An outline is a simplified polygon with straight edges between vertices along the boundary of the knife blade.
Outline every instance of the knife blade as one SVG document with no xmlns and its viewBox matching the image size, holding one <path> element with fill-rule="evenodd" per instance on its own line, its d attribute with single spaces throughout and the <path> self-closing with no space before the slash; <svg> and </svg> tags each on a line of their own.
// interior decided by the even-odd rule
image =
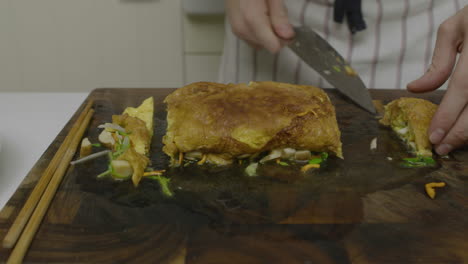
<svg viewBox="0 0 468 264">
<path fill-rule="evenodd" d="M 290 49 L 294 52 L 307 64 L 311 67 L 333 86 L 342 93 L 364 109 L 374 114 L 376 113 L 369 91 L 359 76 L 335 49 L 325 40 L 315 32 L 307 27 L 294 27 L 295 33 L 295 37 L 288 45 Z"/>
</svg>

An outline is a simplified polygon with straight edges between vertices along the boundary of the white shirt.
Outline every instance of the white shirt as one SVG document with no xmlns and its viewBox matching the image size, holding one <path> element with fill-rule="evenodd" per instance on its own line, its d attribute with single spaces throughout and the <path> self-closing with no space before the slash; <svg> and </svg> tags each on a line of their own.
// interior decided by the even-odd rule
<svg viewBox="0 0 468 264">
<path fill-rule="evenodd" d="M 333 21 L 333 0 L 285 0 L 290 20 L 293 25 L 306 25 L 318 33 L 330 43 L 351 65 L 359 74 L 368 88 L 404 89 L 409 82 L 418 78 L 424 73 L 430 64 L 435 43 L 438 28 L 441 23 L 468 4 L 468 0 L 362 0 L 363 15 L 368 28 L 353 35 L 349 31 L 346 23 L 338 24 Z M 313 85 L 325 88 L 331 88 L 330 84 L 325 81 L 313 70 L 303 62 L 289 48 L 283 48 L 278 54 L 273 55 L 264 50 L 258 51 L 251 48 L 244 42 L 233 35 L 229 23 L 225 23 L 227 27 L 223 55 L 220 70 L 219 82 L 231 83 L 268 80 Z"/>
</svg>

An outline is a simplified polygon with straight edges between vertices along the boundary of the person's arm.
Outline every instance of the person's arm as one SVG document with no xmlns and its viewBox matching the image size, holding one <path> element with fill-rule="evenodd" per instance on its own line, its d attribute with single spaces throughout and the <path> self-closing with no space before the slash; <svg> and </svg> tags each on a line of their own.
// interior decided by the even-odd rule
<svg viewBox="0 0 468 264">
<path fill-rule="evenodd" d="M 430 140 L 436 147 L 436 152 L 441 155 L 445 155 L 455 149 L 468 143 L 468 47 L 464 48 L 464 44 L 468 42 L 468 6 L 441 24 L 438 30 L 436 45 L 434 51 L 432 63 L 429 69 L 421 78 L 410 83 L 407 87 L 409 91 L 418 93 L 432 91 L 438 88 L 446 82 L 451 75 L 451 78 L 446 92 L 439 107 L 434 116 L 429 131 Z M 461 54 L 457 63 L 457 53 Z"/>
<path fill-rule="evenodd" d="M 228 18 L 234 33 L 240 38 L 244 40 L 252 46 L 258 48 L 264 48 L 273 53 L 277 53 L 282 47 L 282 40 L 287 40 L 293 38 L 294 34 L 293 28 L 289 22 L 286 9 L 282 0 L 226 0 L 226 7 Z"/>
</svg>

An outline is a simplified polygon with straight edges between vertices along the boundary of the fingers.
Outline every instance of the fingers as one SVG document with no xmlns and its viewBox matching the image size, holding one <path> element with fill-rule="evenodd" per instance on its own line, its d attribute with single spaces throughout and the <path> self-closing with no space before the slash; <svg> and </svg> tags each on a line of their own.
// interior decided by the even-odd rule
<svg viewBox="0 0 468 264">
<path fill-rule="evenodd" d="M 238 37 L 244 40 L 250 45 L 254 47 L 259 47 L 259 43 L 255 39 L 250 29 L 245 22 L 240 6 L 241 1 L 235 0 L 227 0 L 226 5 L 227 15 L 230 22 L 233 33 Z"/>
<path fill-rule="evenodd" d="M 226 0 L 226 8 L 229 20 L 235 35 L 244 40 L 252 46 L 258 48 L 264 48 L 273 53 L 278 53 L 282 46 L 281 40 L 273 27 L 273 22 L 270 16 L 273 12 L 275 19 L 275 25 L 277 25 L 281 35 L 288 37 L 291 35 L 286 26 L 286 30 L 282 29 L 284 26 L 287 19 L 286 11 L 283 5 L 283 0 L 274 0 L 273 9 L 271 9 L 269 2 L 270 0 Z M 290 26 L 289 23 L 285 24 Z M 292 27 L 290 29 L 292 32 Z"/>
<path fill-rule="evenodd" d="M 461 55 L 450 82 L 446 93 L 443 98 L 441 103 L 433 118 L 431 125 L 429 129 L 430 141 L 437 146 L 435 151 L 446 154 L 452 150 L 446 147 L 447 144 L 453 148 L 459 146 L 458 141 L 454 140 L 454 138 L 461 139 L 461 132 L 463 129 L 463 124 L 467 130 L 468 128 L 466 111 L 466 106 L 468 102 L 468 84 L 465 80 L 468 73 L 468 52 L 464 51 Z"/>
<path fill-rule="evenodd" d="M 274 31 L 280 38 L 285 39 L 290 39 L 294 37 L 294 31 L 289 21 L 286 8 L 284 5 L 283 0 L 269 0 L 268 4 L 271 12 L 270 17 L 271 21 Z"/>
<path fill-rule="evenodd" d="M 444 139 L 442 143 L 436 147 L 436 152 L 440 155 L 446 155 L 454 149 L 462 146 L 468 142 L 468 107 L 467 106 L 459 117 L 456 123 Z"/>
<path fill-rule="evenodd" d="M 431 65 L 426 73 L 420 78 L 408 84 L 407 88 L 409 91 L 417 93 L 435 90 L 444 84 L 450 76 L 456 61 L 456 57 L 458 52 L 458 48 L 461 43 L 457 20 L 452 18 L 446 21 L 439 27 Z"/>
<path fill-rule="evenodd" d="M 241 5 L 241 10 L 245 16 L 245 21 L 256 39 L 256 42 L 269 51 L 273 53 L 277 53 L 281 47 L 279 39 L 274 32 L 268 15 L 269 11 L 266 1 L 253 1 L 249 0 L 249 4 Z"/>
<path fill-rule="evenodd" d="M 447 134 L 451 129 L 457 120 L 460 114 L 463 110 L 466 104 L 466 100 L 460 96 L 455 89 L 447 90 L 447 91 L 432 120 L 429 130 L 429 138 L 432 144 L 439 145 Z"/>
<path fill-rule="evenodd" d="M 468 51 L 464 50 L 464 43 L 468 41 L 468 20 L 467 16 L 468 12 L 468 5 L 455 15 L 444 22 L 439 28 L 432 63 L 427 73 L 417 80 L 408 85 L 408 90 L 412 92 L 425 92 L 434 90 L 441 86 L 450 76 L 455 64 L 457 53 L 461 53 L 451 79 L 446 93 L 432 120 L 429 130 L 429 139 L 435 146 L 436 152 L 441 155 L 446 155 L 454 149 L 468 142 L 468 82 L 465 80 L 468 75 Z"/>
</svg>

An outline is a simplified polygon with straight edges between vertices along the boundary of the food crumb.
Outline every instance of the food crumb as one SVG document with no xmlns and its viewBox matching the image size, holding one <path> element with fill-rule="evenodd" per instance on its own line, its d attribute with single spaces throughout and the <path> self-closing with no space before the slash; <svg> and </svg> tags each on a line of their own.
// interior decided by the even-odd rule
<svg viewBox="0 0 468 264">
<path fill-rule="evenodd" d="M 446 183 L 444 182 L 430 182 L 432 183 L 428 183 L 425 185 L 425 189 L 428 196 L 432 199 L 434 199 L 436 196 L 436 192 L 434 188 L 441 188 L 446 186 Z"/>
<path fill-rule="evenodd" d="M 385 113 L 385 107 L 382 100 L 373 100 L 372 102 L 378 114 L 377 118 L 379 119 L 383 117 Z"/>
<path fill-rule="evenodd" d="M 370 144 L 370 150 L 376 150 L 377 148 L 377 138 L 373 138 Z"/>
<path fill-rule="evenodd" d="M 356 76 L 358 75 L 356 71 L 351 67 L 347 65 L 345 67 L 345 71 L 348 75 L 352 76 Z"/>
</svg>

